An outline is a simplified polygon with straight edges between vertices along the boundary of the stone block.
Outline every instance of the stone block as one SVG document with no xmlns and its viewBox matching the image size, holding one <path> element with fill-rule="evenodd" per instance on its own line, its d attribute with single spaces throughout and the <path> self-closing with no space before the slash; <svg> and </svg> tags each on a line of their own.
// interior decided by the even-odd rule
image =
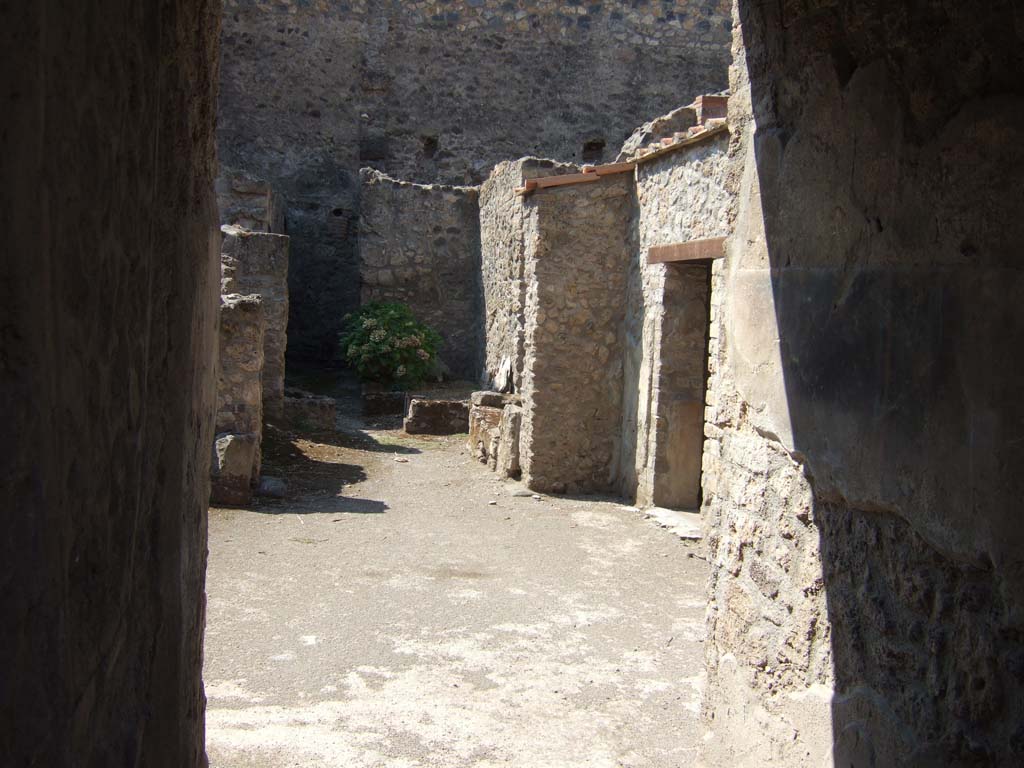
<svg viewBox="0 0 1024 768">
<path fill-rule="evenodd" d="M 498 437 L 503 409 L 485 406 L 471 406 L 469 412 L 469 436 L 467 446 L 475 458 L 483 463 L 487 463 L 492 449 L 492 435 Z"/>
<path fill-rule="evenodd" d="M 522 415 L 522 408 L 516 405 L 509 405 L 503 409 L 498 430 L 499 434 L 496 453 L 495 468 L 499 475 L 505 478 L 518 478 L 521 473 L 519 458 L 519 440 Z"/>
<path fill-rule="evenodd" d="M 405 411 L 406 397 L 406 392 L 364 392 L 362 396 L 362 411 L 364 416 L 404 415 Z"/>
<path fill-rule="evenodd" d="M 472 405 L 498 408 L 502 408 L 509 404 L 518 404 L 522 401 L 518 395 L 491 391 L 478 391 L 472 393 L 470 401 Z"/>
<path fill-rule="evenodd" d="M 294 428 L 318 431 L 333 431 L 336 427 L 336 402 L 334 398 L 314 394 L 290 388 L 286 392 L 284 400 L 284 414 L 289 425 Z"/>
<path fill-rule="evenodd" d="M 222 294 L 236 293 L 257 294 L 262 298 L 264 327 L 263 348 L 262 396 L 264 417 L 271 420 L 283 417 L 285 361 L 289 307 L 288 278 L 290 237 L 264 232 L 251 232 L 238 227 L 226 226 L 221 228 L 222 236 L 221 258 Z"/>
<path fill-rule="evenodd" d="M 403 424 L 404 430 L 410 434 L 446 435 L 464 433 L 468 431 L 469 421 L 469 403 L 459 400 L 436 400 L 413 398 L 409 404 L 408 412 Z"/>
<path fill-rule="evenodd" d="M 217 435 L 213 448 L 211 468 L 211 503 L 216 505 L 243 506 L 251 502 L 253 494 L 253 481 L 257 470 L 256 463 L 259 445 L 259 436 L 252 433 L 222 433 Z"/>
<path fill-rule="evenodd" d="M 263 347 L 264 332 L 263 303 L 260 296 L 232 294 L 221 297 L 218 351 L 218 375 L 215 423 L 216 434 L 233 433 L 254 435 L 256 440 L 255 475 L 259 472 L 263 414 L 262 387 L 261 380 L 264 362 Z"/>
</svg>

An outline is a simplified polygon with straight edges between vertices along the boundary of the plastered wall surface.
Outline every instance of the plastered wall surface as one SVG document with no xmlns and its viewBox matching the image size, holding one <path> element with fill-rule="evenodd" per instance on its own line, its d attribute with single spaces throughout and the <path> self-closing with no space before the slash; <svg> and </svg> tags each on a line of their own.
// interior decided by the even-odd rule
<svg viewBox="0 0 1024 768">
<path fill-rule="evenodd" d="M 1022 657 L 1021 473 L 1022 368 L 1012 351 L 1024 346 L 1020 296 L 1021 191 L 1023 112 L 1020 14 L 1010 2 L 918 6 L 912 19 L 881 2 L 837 2 L 815 14 L 739 1 L 732 73 L 730 185 L 738 194 L 727 261 L 713 269 L 711 366 L 704 486 L 712 576 L 708 631 L 705 762 L 710 765 L 1017 765 L 1024 755 Z"/>
<path fill-rule="evenodd" d="M 286 199 L 288 232 L 293 238 L 291 350 L 295 355 L 330 359 L 342 316 L 359 304 L 358 264 L 354 236 L 359 210 L 359 168 L 369 166 L 408 181 L 477 185 L 500 160 L 530 154 L 577 162 L 606 162 L 640 119 L 660 114 L 698 94 L 720 90 L 726 83 L 730 22 L 728 0 L 623 3 L 501 2 L 494 0 L 335 2 L 324 0 L 225 0 L 219 127 L 220 160 L 226 171 L 247 173 L 270 182 Z"/>
<path fill-rule="evenodd" d="M 359 240 L 363 304 L 374 300 L 406 303 L 418 318 L 440 333 L 444 342 L 439 355 L 452 375 L 459 379 L 475 381 L 479 375 L 483 346 L 481 312 L 479 189 L 475 188 L 416 184 L 394 180 L 368 168 L 362 175 L 363 185 Z"/>
<path fill-rule="evenodd" d="M 4 409 L 6 450 L 0 457 L 0 484 L 8 508 L 0 544 L 0 645 L 6 662 L 0 686 L 0 762 L 13 766 L 132 766 L 190 768 L 204 765 L 204 699 L 201 682 L 208 475 L 213 424 L 219 234 L 216 228 L 214 125 L 219 2 L 165 0 L 144 4 L 105 0 L 86 3 L 51 1 L 0 6 L 0 73 L 4 129 L 0 133 L 0 329 L 0 403 Z"/>
</svg>

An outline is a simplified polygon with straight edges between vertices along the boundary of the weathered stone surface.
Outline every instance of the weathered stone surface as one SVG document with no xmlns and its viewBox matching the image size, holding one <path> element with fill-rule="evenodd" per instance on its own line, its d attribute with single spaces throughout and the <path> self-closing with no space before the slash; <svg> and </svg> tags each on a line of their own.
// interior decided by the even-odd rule
<svg viewBox="0 0 1024 768">
<path fill-rule="evenodd" d="M 480 278 L 480 235 L 478 193 L 477 188 L 414 184 L 397 181 L 371 169 L 364 169 L 361 175 L 362 189 L 359 240 L 363 304 L 374 300 L 406 303 L 418 319 L 439 332 L 443 340 L 440 357 L 454 378 L 476 381 L 480 372 L 482 349 Z"/>
<path fill-rule="evenodd" d="M 253 481 L 258 477 L 261 460 L 260 446 L 263 427 L 262 377 L 264 360 L 263 356 L 264 324 L 262 298 L 257 295 L 230 294 L 221 297 L 218 360 L 217 404 L 215 426 L 218 437 L 226 432 L 254 435 L 255 448 L 248 474 Z"/>
<path fill-rule="evenodd" d="M 469 432 L 469 403 L 459 400 L 437 400 L 412 398 L 409 403 L 407 414 L 403 422 L 405 432 L 412 434 L 449 435 Z"/>
<path fill-rule="evenodd" d="M 222 225 L 235 226 L 252 231 L 285 234 L 284 210 L 283 201 L 280 196 L 267 182 L 242 174 L 223 172 L 216 181 L 217 202 Z"/>
<path fill-rule="evenodd" d="M 583 163 L 608 160 L 641 117 L 661 114 L 697 95 L 725 87 L 730 25 L 729 0 L 704 3 L 567 3 L 550 0 L 523 5 L 496 0 L 435 0 L 423 3 L 394 3 L 225 0 L 220 121 L 220 158 L 225 168 L 268 180 L 287 200 L 288 230 L 293 239 L 291 350 L 302 355 L 332 357 L 342 316 L 359 305 L 358 263 L 354 233 L 359 213 L 359 169 L 368 165 L 398 178 L 453 184 L 479 184 L 498 161 L 530 153 Z"/>
<path fill-rule="evenodd" d="M 259 496 L 282 499 L 286 497 L 287 493 L 287 484 L 284 479 L 265 475 L 261 475 L 256 491 Z"/>
<path fill-rule="evenodd" d="M 363 414 L 369 416 L 392 415 L 403 415 L 406 411 L 406 404 L 407 394 L 403 392 L 364 392 L 362 398 Z"/>
<path fill-rule="evenodd" d="M 499 427 L 499 434 L 495 462 L 495 469 L 501 477 L 516 479 L 521 475 L 519 442 L 522 416 L 522 407 L 515 405 L 507 405 L 503 410 Z"/>
<path fill-rule="evenodd" d="M 641 506 L 657 505 L 681 510 L 699 507 L 709 306 L 710 264 L 647 264 L 647 251 L 654 246 L 729 234 L 730 195 L 726 187 L 728 133 L 638 166 L 636 176 L 638 213 L 635 219 L 637 249 L 630 273 L 628 309 L 625 326 L 625 383 L 621 450 L 619 460 L 619 487 Z M 652 124 L 671 123 L 675 112 Z"/>
<path fill-rule="evenodd" d="M 1024 531 L 1019 522 L 1024 459 L 1017 425 L 1024 423 L 1024 370 L 1015 355 L 1024 345 L 1019 248 L 1024 236 L 1019 179 L 1024 172 L 1024 101 L 1020 88 L 1020 35 L 1006 34 L 1011 2 L 915 6 L 904 24 L 891 25 L 891 3 L 843 2 L 825 11 L 739 1 L 730 114 L 735 162 L 727 175 L 738 196 L 726 260 L 713 266 L 711 350 L 704 469 L 704 503 L 712 577 L 708 617 L 705 763 L 741 766 L 772 765 L 1016 765 L 1024 761 L 1024 679 L 1019 675 L 1024 614 Z M 969 56 L 971 77 L 947 63 Z M 887 30 L 869 41 L 860 30 Z"/>
<path fill-rule="evenodd" d="M 285 417 L 288 424 L 294 428 L 305 430 L 324 431 L 332 431 L 336 429 L 336 402 L 334 398 L 317 395 L 292 388 L 288 388 L 285 393 L 284 405 Z"/>
<path fill-rule="evenodd" d="M 492 442 L 500 438 L 500 426 L 503 408 L 473 405 L 470 409 L 467 447 L 475 458 L 483 463 L 488 463 L 491 456 Z"/>
<path fill-rule="evenodd" d="M 283 403 L 289 298 L 288 293 L 289 237 L 281 235 L 249 231 L 226 225 L 222 230 L 221 268 L 222 272 L 222 293 L 258 294 L 262 298 L 264 327 L 263 356 L 263 408 L 265 417 L 272 421 L 283 417 Z"/>
<path fill-rule="evenodd" d="M 511 402 L 519 402 L 519 396 L 499 392 L 485 391 L 476 391 L 471 394 L 470 401 L 472 405 L 484 406 L 496 408 L 500 408 L 504 407 Z"/>
<path fill-rule="evenodd" d="M 631 176 L 623 173 L 592 183 L 554 188 L 527 198 L 526 207 L 537 223 L 526 243 L 524 279 L 527 283 L 520 450 L 523 480 L 533 490 L 559 492 L 597 492 L 613 490 L 622 414 L 622 330 L 629 263 L 634 249 L 631 226 L 633 192 Z"/>
<path fill-rule="evenodd" d="M 525 337 L 526 284 L 524 277 L 526 241 L 534 239 L 536 226 L 535 209 L 525 207 L 523 198 L 514 192 L 526 179 L 576 171 L 575 166 L 534 158 L 499 163 L 482 186 L 480 194 L 481 272 L 485 344 L 482 383 L 502 392 L 521 390 Z"/>
<path fill-rule="evenodd" d="M 217 435 L 214 442 L 211 469 L 211 487 L 210 502 L 215 505 L 242 506 L 248 505 L 252 500 L 255 476 L 253 468 L 257 466 L 260 443 L 260 436 L 252 433 L 224 433 Z"/>
<path fill-rule="evenodd" d="M 198 768 L 204 761 L 204 699 L 201 680 L 209 461 L 213 434 L 217 309 L 217 235 L 213 180 L 216 172 L 214 139 L 219 3 L 198 0 L 132 4 L 95 0 L 85 3 L 5 3 L 0 6 L 0 254 L 0 402 L 4 415 L 0 478 L 5 513 L 0 545 L 0 642 L 5 665 L 0 675 L 0 761 L 4 766 Z"/>
</svg>

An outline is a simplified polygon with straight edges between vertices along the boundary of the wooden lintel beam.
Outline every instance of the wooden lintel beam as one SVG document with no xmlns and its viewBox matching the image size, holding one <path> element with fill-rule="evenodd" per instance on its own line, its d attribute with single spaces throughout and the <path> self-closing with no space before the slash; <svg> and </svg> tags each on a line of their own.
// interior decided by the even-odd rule
<svg viewBox="0 0 1024 768">
<path fill-rule="evenodd" d="M 648 249 L 647 264 L 683 262 L 706 261 L 725 257 L 724 247 L 725 237 L 715 237 L 665 245 L 653 246 Z"/>
</svg>

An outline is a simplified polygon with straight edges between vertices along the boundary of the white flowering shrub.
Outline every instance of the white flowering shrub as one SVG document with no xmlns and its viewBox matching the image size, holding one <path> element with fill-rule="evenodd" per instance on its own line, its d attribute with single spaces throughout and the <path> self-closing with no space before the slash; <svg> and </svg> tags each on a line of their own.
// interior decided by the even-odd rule
<svg viewBox="0 0 1024 768">
<path fill-rule="evenodd" d="M 354 368 L 363 381 L 402 388 L 421 384 L 434 369 L 441 338 L 437 332 L 417 320 L 408 306 L 400 303 L 374 302 L 363 306 L 358 312 L 346 316 L 343 330 L 340 337 L 341 351 L 348 364 Z"/>
</svg>

